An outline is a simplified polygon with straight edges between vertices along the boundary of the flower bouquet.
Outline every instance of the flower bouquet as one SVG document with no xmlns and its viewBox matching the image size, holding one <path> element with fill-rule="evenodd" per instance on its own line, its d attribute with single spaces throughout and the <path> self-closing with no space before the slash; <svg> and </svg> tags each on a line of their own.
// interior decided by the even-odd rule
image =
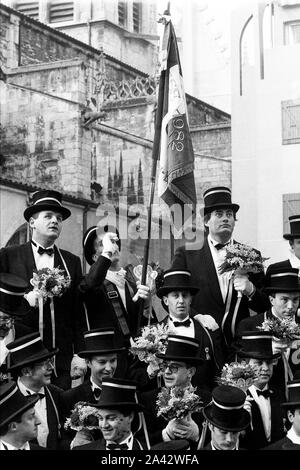
<svg viewBox="0 0 300 470">
<path fill-rule="evenodd" d="M 277 317 L 271 319 L 267 319 L 263 322 L 261 326 L 257 326 L 258 330 L 270 332 L 274 338 L 276 338 L 282 341 L 286 341 L 291 342 L 295 340 L 300 340 L 300 325 L 296 323 L 293 319 L 285 318 L 281 319 Z"/>
<path fill-rule="evenodd" d="M 157 324 L 143 327 L 141 332 L 141 336 L 137 337 L 134 339 L 131 338 L 131 343 L 130 352 L 134 355 L 138 357 L 138 359 L 144 362 L 149 363 L 157 360 L 156 355 L 157 353 L 164 354 L 166 350 L 167 344 L 168 332 L 169 330 L 167 325 Z"/>
<path fill-rule="evenodd" d="M 33 276 L 30 282 L 33 287 L 33 290 L 24 296 L 30 305 L 35 306 L 38 301 L 39 313 L 39 330 L 42 340 L 43 338 L 43 306 L 49 297 L 50 301 L 51 323 L 52 327 L 52 346 L 55 347 L 55 328 L 54 305 L 53 298 L 62 296 L 70 286 L 71 282 L 70 276 L 65 274 L 65 271 L 58 267 L 52 269 L 48 268 L 44 268 L 33 272 Z"/>
<path fill-rule="evenodd" d="M 203 406 L 203 402 L 199 396 L 193 392 L 197 389 L 191 385 L 185 388 L 177 386 L 169 388 L 164 387 L 158 395 L 156 403 L 157 407 L 157 417 L 161 416 L 168 421 L 174 419 L 178 419 L 176 420 L 187 418 L 191 413 L 196 412 L 200 412 Z"/>
<path fill-rule="evenodd" d="M 70 418 L 67 418 L 63 428 L 68 429 L 72 429 L 76 431 L 80 431 L 84 429 L 89 430 L 99 429 L 99 412 L 97 408 L 89 405 L 82 401 L 76 403 L 74 409 L 72 410 Z"/>
<path fill-rule="evenodd" d="M 237 271 L 245 273 L 257 273 L 263 271 L 264 267 L 263 262 L 270 258 L 265 258 L 261 256 L 259 252 L 250 246 L 239 243 L 235 243 L 226 247 L 226 253 L 224 262 L 220 265 L 219 269 L 220 275 L 226 272 Z"/>
<path fill-rule="evenodd" d="M 71 282 L 71 278 L 65 275 L 65 271 L 59 268 L 44 268 L 37 271 L 33 272 L 33 276 L 30 282 L 33 287 L 33 289 L 38 295 L 42 297 L 44 304 L 48 298 L 59 297 L 63 295 L 66 290 L 70 287 Z"/>
<path fill-rule="evenodd" d="M 220 377 L 217 377 L 217 384 L 229 385 L 237 387 L 241 389 L 246 393 L 246 390 L 254 383 L 258 376 L 256 368 L 250 365 L 244 361 L 239 362 L 234 362 L 224 365 Z"/>
</svg>

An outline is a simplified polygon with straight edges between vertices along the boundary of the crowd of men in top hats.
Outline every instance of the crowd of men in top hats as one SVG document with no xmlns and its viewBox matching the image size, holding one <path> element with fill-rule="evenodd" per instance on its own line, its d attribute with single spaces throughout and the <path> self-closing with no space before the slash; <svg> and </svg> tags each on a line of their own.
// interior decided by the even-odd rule
<svg viewBox="0 0 300 470">
<path fill-rule="evenodd" d="M 38 450 L 43 449 L 104 450 L 179 449 L 227 450 L 252 449 L 300 450 L 300 343 L 296 341 L 276 341 L 270 333 L 258 329 L 266 319 L 292 320 L 299 324 L 300 216 L 290 216 L 290 233 L 283 236 L 289 241 L 291 253 L 287 260 L 269 265 L 266 273 L 221 273 L 219 268 L 225 260 L 226 246 L 236 244 L 233 234 L 239 205 L 232 202 L 230 188 L 214 187 L 204 192 L 204 220 L 206 235 L 201 249 L 188 250 L 184 246 L 177 249 L 170 269 L 165 270 L 162 285 L 156 292 L 166 313 L 160 323 L 168 327 L 168 341 L 165 353 L 157 354 L 156 360 L 147 364 L 133 358 L 129 351 L 131 339 L 139 335 L 141 327 L 159 322 L 151 306 L 149 287 L 136 280 L 130 268 L 120 266 L 121 241 L 116 227 L 90 227 L 83 236 L 83 252 L 90 269 L 83 277 L 80 258 L 56 245 L 64 222 L 71 214 L 57 191 L 41 190 L 33 194 L 30 206 L 25 209 L 24 216 L 30 227 L 31 239 L 27 244 L 0 248 L 0 450 Z M 175 387 L 184 390 L 192 386 L 202 405 L 202 410 L 188 414 L 186 418 L 169 420 L 157 415 L 157 398 L 162 389 L 171 390 Z M 71 281 L 64 294 L 45 300 L 43 310 L 31 281 L 34 273 L 45 268 L 60 268 Z M 256 381 L 245 391 L 231 385 L 216 385 L 225 362 L 244 361 L 257 370 Z M 78 401 L 97 409 L 98 425 L 96 429 L 68 430 L 64 425 Z M 145 307 L 140 319 L 140 303 Z"/>
</svg>

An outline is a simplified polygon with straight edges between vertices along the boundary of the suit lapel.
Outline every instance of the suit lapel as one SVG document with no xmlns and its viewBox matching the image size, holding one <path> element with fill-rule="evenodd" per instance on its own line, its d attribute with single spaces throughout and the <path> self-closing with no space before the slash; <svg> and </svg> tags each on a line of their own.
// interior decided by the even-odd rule
<svg viewBox="0 0 300 470">
<path fill-rule="evenodd" d="M 214 263 L 210 249 L 208 245 L 208 240 L 206 239 L 203 246 L 204 264 L 206 267 L 206 269 L 209 280 L 208 284 L 213 296 L 215 297 L 217 301 L 220 305 L 224 306 L 224 304 L 220 287 L 215 267 Z"/>
<path fill-rule="evenodd" d="M 56 413 L 54 409 L 52 401 L 50 397 L 50 393 L 51 393 L 47 387 L 45 387 L 46 406 L 47 416 L 47 422 L 49 430 L 49 433 L 47 441 L 47 447 L 51 448 L 51 447 L 55 446 L 57 438 L 58 432 L 58 423 Z"/>
<path fill-rule="evenodd" d="M 31 242 L 27 242 L 24 246 L 23 253 L 23 261 L 24 259 L 23 265 L 26 272 L 26 277 L 29 281 L 32 277 L 33 273 L 33 271 L 37 269 L 36 266 L 32 249 L 32 245 Z"/>
</svg>

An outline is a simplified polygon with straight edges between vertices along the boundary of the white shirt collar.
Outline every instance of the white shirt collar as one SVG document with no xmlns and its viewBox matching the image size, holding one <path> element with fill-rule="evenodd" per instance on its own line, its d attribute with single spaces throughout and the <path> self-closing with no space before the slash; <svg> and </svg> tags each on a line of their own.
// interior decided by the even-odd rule
<svg viewBox="0 0 300 470">
<path fill-rule="evenodd" d="M 123 444 L 127 444 L 128 446 L 128 450 L 132 450 L 133 444 L 133 434 L 131 433 L 130 432 L 129 436 L 119 443 L 120 445 Z M 107 444 L 111 443 L 115 443 L 115 441 L 108 441 L 106 442 Z"/>
<path fill-rule="evenodd" d="M 289 260 L 293 269 L 294 268 L 300 269 L 300 259 L 291 251 L 290 253 Z"/>
<path fill-rule="evenodd" d="M 209 233 L 207 237 L 211 245 L 215 247 L 215 246 L 219 244 L 220 242 L 217 241 L 212 238 L 210 234 Z M 232 245 L 232 239 L 231 239 L 227 242 L 226 243 L 226 244 L 231 245 Z"/>
<path fill-rule="evenodd" d="M 44 387 L 40 387 L 42 388 L 37 392 L 36 392 L 32 390 L 27 386 L 25 386 L 21 380 L 20 376 L 17 381 L 17 386 L 18 384 L 19 389 L 23 395 L 27 396 L 28 395 L 33 395 L 39 393 L 45 393 L 45 391 Z"/>
<path fill-rule="evenodd" d="M 292 426 L 288 431 L 286 436 L 295 444 L 296 444 L 300 445 L 300 436 L 297 435 Z"/>
<path fill-rule="evenodd" d="M 92 392 L 93 390 L 94 392 L 95 388 L 97 389 L 101 388 L 99 389 L 103 389 L 93 381 L 91 377 L 90 379 L 91 384 L 92 388 Z"/>
<path fill-rule="evenodd" d="M 45 247 L 32 238 L 32 240 L 35 244 L 32 243 L 32 245 L 33 249 L 37 250 L 38 248 L 39 247 L 43 247 L 41 248 L 46 249 L 46 247 Z M 53 244 L 49 246 L 47 246 L 47 249 L 54 248 L 54 244 Z"/>
<path fill-rule="evenodd" d="M 0 442 L 1 448 L 0 450 L 10 450 L 8 451 L 15 450 L 30 450 L 30 446 L 28 441 L 22 446 L 19 448 L 17 448 L 1 439 Z"/>
</svg>

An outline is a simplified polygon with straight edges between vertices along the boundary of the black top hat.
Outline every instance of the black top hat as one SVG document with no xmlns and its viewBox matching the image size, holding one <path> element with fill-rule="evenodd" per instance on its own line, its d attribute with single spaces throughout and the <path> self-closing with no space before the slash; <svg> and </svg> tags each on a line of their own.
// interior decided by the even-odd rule
<svg viewBox="0 0 300 470">
<path fill-rule="evenodd" d="M 39 400 L 39 396 L 36 394 L 28 396 L 24 396 L 20 391 L 16 383 L 12 381 L 0 385 L 0 427 L 12 421 L 14 417 L 26 411 L 35 405 L 35 403 Z"/>
<path fill-rule="evenodd" d="M 63 220 L 67 219 L 71 215 L 71 211 L 62 205 L 62 194 L 56 191 L 48 190 L 43 190 L 45 189 L 34 192 L 31 197 L 32 203 L 30 206 L 25 209 L 24 214 L 25 219 L 28 221 L 32 215 L 38 212 L 48 210 L 62 213 Z"/>
<path fill-rule="evenodd" d="M 288 240 L 290 240 L 296 238 L 300 238 L 300 215 L 289 216 L 290 228 L 291 233 L 289 234 L 284 234 L 283 237 Z"/>
<path fill-rule="evenodd" d="M 266 286 L 263 290 L 270 293 L 283 292 L 300 292 L 300 286 L 298 274 L 299 270 L 295 268 L 271 268 L 268 274 L 266 281 Z"/>
<path fill-rule="evenodd" d="M 93 256 L 95 253 L 94 242 L 98 235 L 100 235 L 104 232 L 111 232 L 116 233 L 119 239 L 119 232 L 114 226 L 106 225 L 104 227 L 98 226 L 93 226 L 88 229 L 85 233 L 83 237 L 83 245 L 84 255 L 87 262 L 90 266 L 94 263 Z M 121 249 L 121 243 L 120 239 L 116 242 L 119 249 L 119 252 Z"/>
<path fill-rule="evenodd" d="M 129 380 L 113 378 L 109 378 L 102 381 L 102 389 L 101 393 L 100 398 L 96 404 L 89 404 L 98 408 L 109 408 L 113 409 L 126 408 L 131 409 L 134 411 L 140 411 L 144 409 L 143 405 L 138 403 L 136 393 L 137 383 L 133 381 Z"/>
<path fill-rule="evenodd" d="M 230 208 L 236 213 L 239 209 L 240 205 L 232 203 L 231 198 L 231 190 L 226 187 L 220 186 L 218 187 L 214 187 L 209 189 L 205 191 L 203 195 L 204 201 L 204 215 L 209 213 L 219 208 Z"/>
<path fill-rule="evenodd" d="M 243 429 L 247 428 L 250 423 L 250 414 L 243 408 L 246 396 L 246 394 L 240 389 L 236 387 L 227 385 L 220 385 L 215 388 L 212 393 L 212 402 L 202 409 L 204 417 L 211 423 L 222 430 L 234 432 L 242 431 Z"/>
<path fill-rule="evenodd" d="M 239 338 L 238 343 L 237 352 L 238 356 L 258 359 L 265 360 L 270 360 L 275 359 L 280 357 L 281 353 L 273 354 L 272 345 L 272 336 L 269 332 L 265 331 L 257 330 L 259 331 L 244 331 Z"/>
<path fill-rule="evenodd" d="M 30 306 L 28 302 L 24 299 L 24 295 L 26 292 L 28 284 L 25 280 L 13 274 L 7 273 L 0 273 L 0 311 L 13 316 L 20 316 L 24 315 L 30 311 Z"/>
<path fill-rule="evenodd" d="M 78 352 L 78 355 L 83 358 L 95 355 L 109 354 L 121 352 L 125 350 L 125 348 L 117 348 L 115 344 L 115 330 L 112 328 L 101 328 L 88 331 L 84 333 L 85 350 Z"/>
<path fill-rule="evenodd" d="M 156 354 L 157 357 L 166 360 L 176 360 L 182 362 L 195 363 L 199 363 L 204 360 L 198 356 L 200 344 L 197 339 L 184 336 L 174 335 L 168 335 L 168 341 L 167 348 L 165 354 Z"/>
<path fill-rule="evenodd" d="M 158 297 L 161 298 L 169 293 L 173 291 L 186 290 L 190 291 L 191 295 L 196 294 L 200 289 L 196 286 L 191 285 L 191 272 L 188 270 L 169 269 L 165 271 L 164 276 L 164 283 L 162 287 L 158 289 L 157 294 Z"/>
<path fill-rule="evenodd" d="M 35 332 L 21 337 L 7 345 L 7 349 L 10 351 L 9 360 L 10 365 L 8 370 L 14 370 L 14 369 L 39 362 L 55 355 L 60 350 L 57 348 L 49 350 L 45 347 L 38 332 Z"/>
<path fill-rule="evenodd" d="M 295 380 L 295 376 L 293 381 L 288 381 L 287 383 L 288 397 L 288 401 L 284 403 L 281 404 L 282 407 L 287 408 L 299 407 L 300 409 L 300 380 L 299 376 L 297 380 Z"/>
</svg>

